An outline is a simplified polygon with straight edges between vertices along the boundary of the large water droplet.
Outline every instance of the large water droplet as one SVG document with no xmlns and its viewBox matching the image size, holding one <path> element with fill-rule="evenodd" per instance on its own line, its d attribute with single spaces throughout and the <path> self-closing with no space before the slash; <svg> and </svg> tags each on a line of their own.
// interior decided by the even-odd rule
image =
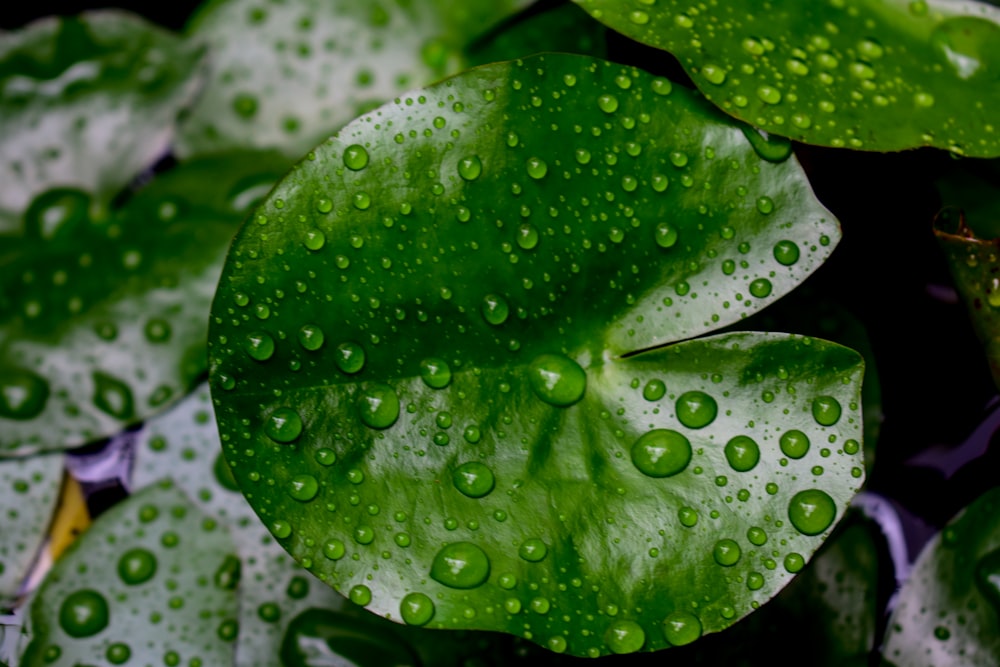
<svg viewBox="0 0 1000 667">
<path fill-rule="evenodd" d="M 823 426 L 833 426 L 839 421 L 841 414 L 841 407 L 838 401 L 834 397 L 828 396 L 819 396 L 812 401 L 812 414 L 817 423 Z"/>
<path fill-rule="evenodd" d="M 741 549 L 738 543 L 728 537 L 717 541 L 713 549 L 713 559 L 720 565 L 726 567 L 730 567 L 736 564 L 741 558 Z"/>
<path fill-rule="evenodd" d="M 344 152 L 343 161 L 345 166 L 354 171 L 358 171 L 365 168 L 369 162 L 369 155 L 366 149 L 362 146 L 358 144 L 354 144 L 347 147 Z"/>
<path fill-rule="evenodd" d="M 156 574 L 158 563 L 154 554 L 144 548 L 135 548 L 123 553 L 118 562 L 117 569 L 119 576 L 124 583 L 131 586 L 142 584 L 151 579 Z"/>
<path fill-rule="evenodd" d="M 443 359 L 437 358 L 426 358 L 420 362 L 420 374 L 422 379 L 427 386 L 436 389 L 441 389 L 448 386 L 452 378 L 452 373 L 449 365 Z"/>
<path fill-rule="evenodd" d="M 131 389 L 122 381 L 112 376 L 96 370 L 92 375 L 94 386 L 93 402 L 96 407 L 107 414 L 121 420 L 130 420 L 134 415 L 134 403 Z"/>
<path fill-rule="evenodd" d="M 435 613 L 435 606 L 433 602 L 427 595 L 417 592 L 412 592 L 403 597 L 400 604 L 400 613 L 403 620 L 407 625 L 418 626 L 426 625 L 433 617 Z"/>
<path fill-rule="evenodd" d="M 992 20 L 970 16 L 957 16 L 938 23 L 931 35 L 930 41 L 934 49 L 942 56 L 961 79 L 969 80 L 977 78 L 985 79 L 991 73 L 995 76 L 997 70 L 1000 66 L 1000 27 Z"/>
<path fill-rule="evenodd" d="M 679 473 L 686 468 L 692 458 L 692 449 L 689 441 L 685 436 L 675 431 L 667 429 L 654 429 L 642 435 L 634 444 L 631 450 L 631 458 L 633 463 L 638 470 L 649 477 L 659 478 L 668 477 Z"/>
<path fill-rule="evenodd" d="M 400 411 L 400 405 L 398 397 L 394 390 L 389 386 L 384 384 L 373 384 L 359 393 L 357 404 L 360 419 L 367 426 L 377 429 L 384 429 L 393 425 L 399 417 Z"/>
<path fill-rule="evenodd" d="M 516 239 L 518 246 L 525 250 L 529 250 L 533 249 L 538 245 L 539 239 L 539 234 L 536 228 L 530 224 L 526 223 L 519 226 Z"/>
<path fill-rule="evenodd" d="M 273 338 L 266 332 L 253 332 L 246 335 L 244 349 L 249 357 L 257 361 L 265 361 L 269 359 L 273 356 L 275 349 L 275 343 Z"/>
<path fill-rule="evenodd" d="M 536 395 L 542 400 L 552 405 L 563 407 L 569 406 L 579 401 L 585 393 L 587 379 L 585 371 L 573 360 L 563 355 L 545 354 L 534 359 L 528 370 L 529 382 Z"/>
<path fill-rule="evenodd" d="M 76 638 L 90 637 L 102 631 L 108 625 L 110 618 L 109 606 L 103 595 L 92 589 L 82 589 L 69 594 L 62 602 L 59 612 L 59 625 L 70 636 Z"/>
<path fill-rule="evenodd" d="M 663 629 L 666 640 L 673 646 L 681 646 L 689 644 L 699 639 L 702 633 L 702 626 L 699 618 L 690 612 L 679 610 L 669 614 L 663 622 Z"/>
<path fill-rule="evenodd" d="M 494 475 L 491 469 L 482 463 L 478 462 L 467 462 L 457 467 L 454 471 L 452 476 L 454 485 L 458 491 L 471 498 L 480 498 L 486 496 L 493 490 L 495 483 Z"/>
<path fill-rule="evenodd" d="M 718 408 L 716 401 L 709 395 L 700 391 L 688 391 L 681 395 L 675 403 L 675 407 L 677 419 L 685 426 L 692 429 L 700 429 L 712 423 L 716 419 Z"/>
<path fill-rule="evenodd" d="M 34 418 L 44 410 L 50 392 L 49 385 L 43 378 L 28 370 L 8 368 L 0 370 L 0 417 L 21 420 L 26 420 Z"/>
<path fill-rule="evenodd" d="M 536 180 L 544 178 L 547 173 L 547 163 L 541 159 L 536 157 L 532 157 L 527 160 L 526 165 L 527 172 L 530 177 Z"/>
<path fill-rule="evenodd" d="M 523 541 L 518 551 L 519 555 L 523 560 L 530 562 L 539 562 L 545 559 L 548 553 L 548 549 L 545 543 L 540 538 L 530 538 Z"/>
<path fill-rule="evenodd" d="M 810 447 L 810 441 L 807 435 L 799 430 L 794 429 L 784 432 L 779 440 L 780 449 L 788 458 L 798 459 L 802 458 L 808 451 Z"/>
<path fill-rule="evenodd" d="M 458 172 L 461 178 L 467 181 L 472 181 L 477 179 L 482 173 L 482 163 L 479 157 L 474 155 L 460 159 L 458 163 Z"/>
<path fill-rule="evenodd" d="M 832 524 L 836 514 L 836 505 L 831 497 L 822 490 L 814 489 L 797 492 L 791 500 L 788 507 L 788 517 L 793 526 L 801 533 L 807 535 L 817 535 L 823 532 Z"/>
<path fill-rule="evenodd" d="M 638 652 L 645 643 L 645 632 L 639 624 L 633 621 L 623 619 L 614 621 L 605 631 L 604 640 L 609 650 L 616 654 L 628 654 Z"/>
<path fill-rule="evenodd" d="M 725 455 L 730 466 L 737 472 L 746 472 L 753 469 L 757 464 L 760 458 L 760 452 L 758 444 L 748 436 L 742 435 L 738 435 L 729 440 L 725 447 Z"/>
<path fill-rule="evenodd" d="M 509 306 L 506 300 L 502 296 L 494 294 L 489 294 L 484 297 L 481 309 L 483 318 L 491 325 L 498 326 L 504 323 L 507 319 L 509 315 Z"/>
<path fill-rule="evenodd" d="M 294 499 L 301 502 L 308 502 L 315 498 L 319 490 L 319 484 L 315 477 L 311 475 L 304 474 L 295 476 L 289 481 L 288 493 Z"/>
<path fill-rule="evenodd" d="M 82 191 L 69 188 L 56 188 L 41 193 L 32 201 L 24 215 L 24 233 L 26 238 L 51 239 L 60 234 L 78 227 L 89 221 L 90 196 Z"/>
<path fill-rule="evenodd" d="M 323 331 L 318 325 L 306 324 L 299 329 L 298 338 L 301 346 L 308 351 L 315 351 L 320 349 L 324 343 L 325 337 Z"/>
<path fill-rule="evenodd" d="M 361 345 L 351 341 L 347 341 L 338 345 L 335 351 L 335 362 L 340 370 L 347 374 L 355 374 L 361 371 L 365 365 L 366 357 L 364 349 Z"/>
<path fill-rule="evenodd" d="M 783 240 L 776 243 L 773 250 L 773 254 L 776 260 L 781 264 L 785 266 L 790 266 L 795 264 L 798 260 L 800 256 L 800 251 L 798 246 L 795 242 L 788 240 Z"/>
<path fill-rule="evenodd" d="M 654 231 L 654 237 L 658 246 L 665 249 L 673 247 L 676 243 L 678 238 L 678 232 L 675 227 L 666 222 L 661 222 L 656 227 Z"/>
<path fill-rule="evenodd" d="M 479 546 L 469 542 L 457 542 L 446 545 L 435 555 L 430 572 L 431 578 L 448 587 L 458 589 L 471 589 L 482 585 L 489 577 L 491 564 L 486 554 Z"/>
<path fill-rule="evenodd" d="M 290 443 L 296 440 L 301 434 L 303 430 L 303 423 L 301 417 L 293 408 L 282 407 L 273 411 L 265 423 L 265 432 L 268 437 L 276 442 L 283 443 Z"/>
</svg>

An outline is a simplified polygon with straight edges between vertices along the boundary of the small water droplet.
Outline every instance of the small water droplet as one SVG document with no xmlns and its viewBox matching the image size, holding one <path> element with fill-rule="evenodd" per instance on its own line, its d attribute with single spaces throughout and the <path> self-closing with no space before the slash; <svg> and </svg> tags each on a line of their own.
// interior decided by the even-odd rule
<svg viewBox="0 0 1000 667">
<path fill-rule="evenodd" d="M 489 294 L 484 297 L 481 309 L 483 318 L 491 325 L 498 326 L 504 323 L 507 319 L 509 315 L 509 306 L 506 300 L 502 296 L 494 294 Z"/>
<path fill-rule="evenodd" d="M 737 472 L 746 472 L 752 470 L 757 464 L 760 458 L 760 452 L 758 444 L 748 436 L 742 435 L 738 435 L 729 440 L 725 447 L 725 456 L 730 466 Z"/>
<path fill-rule="evenodd" d="M 724 538 L 717 541 L 713 549 L 713 559 L 720 565 L 726 567 L 730 567 L 736 564 L 740 559 L 742 554 L 739 544 L 733 540 L 728 538 Z"/>
<path fill-rule="evenodd" d="M 110 375 L 96 370 L 92 375 L 94 386 L 93 402 L 96 407 L 107 414 L 121 420 L 130 420 L 134 414 L 134 404 L 132 391 L 124 382 Z"/>
<path fill-rule="evenodd" d="M 24 369 L 8 368 L 0 370 L 0 417 L 19 420 L 26 420 L 31 419 L 41 414 L 45 407 L 50 393 L 49 383 L 34 373 Z"/>
<path fill-rule="evenodd" d="M 372 594 L 370 589 L 364 585 L 356 585 L 351 588 L 348 595 L 349 599 L 355 604 L 359 606 L 367 606 L 372 601 Z"/>
<path fill-rule="evenodd" d="M 548 553 L 548 548 L 542 540 L 537 538 L 529 538 L 524 541 L 519 548 L 519 556 L 524 560 L 530 562 L 539 562 L 545 559 Z"/>
<path fill-rule="evenodd" d="M 645 643 L 645 632 L 639 624 L 630 620 L 620 619 L 611 623 L 604 634 L 604 642 L 612 653 L 619 654 L 628 654 L 638 652 Z"/>
<path fill-rule="evenodd" d="M 447 362 L 439 358 L 426 358 L 420 362 L 420 374 L 422 379 L 427 386 L 436 389 L 441 389 L 446 387 L 450 384 L 452 377 L 452 372 Z"/>
<path fill-rule="evenodd" d="M 59 625 L 68 635 L 74 638 L 81 638 L 93 636 L 105 629 L 110 621 L 109 606 L 104 596 L 92 589 L 82 589 L 69 594 L 62 602 L 59 612 Z"/>
<path fill-rule="evenodd" d="M 244 349 L 248 356 L 257 361 L 266 361 L 273 356 L 275 349 L 275 343 L 273 338 L 266 332 L 253 332 L 246 335 L 245 340 Z"/>
<path fill-rule="evenodd" d="M 529 176 L 536 180 L 542 179 L 546 176 L 548 169 L 546 162 L 536 157 L 530 157 L 526 163 L 526 169 Z"/>
<path fill-rule="evenodd" d="M 799 430 L 794 429 L 784 432 L 779 440 L 780 448 L 783 453 L 790 458 L 799 459 L 803 457 L 808 451 L 810 447 L 810 441 L 807 435 Z"/>
<path fill-rule="evenodd" d="M 788 240 L 783 240 L 776 243 L 773 250 L 774 257 L 777 262 L 785 266 L 790 266 L 795 264 L 798 260 L 800 256 L 800 251 L 798 246 L 795 242 Z"/>
<path fill-rule="evenodd" d="M 633 463 L 638 470 L 649 477 L 660 478 L 672 476 L 682 472 L 688 465 L 692 456 L 692 449 L 690 443 L 686 437 L 675 431 L 667 429 L 654 429 L 644 434 L 638 438 L 631 449 L 631 458 Z"/>
<path fill-rule="evenodd" d="M 678 237 L 678 232 L 675 227 L 666 222 L 661 222 L 656 227 L 654 231 L 654 237 L 658 246 L 662 248 L 671 248 L 676 244 Z"/>
<path fill-rule="evenodd" d="M 335 363 L 341 371 L 347 374 L 355 374 L 361 371 L 365 365 L 366 357 L 364 349 L 361 345 L 351 341 L 347 341 L 338 345 L 335 351 Z"/>
<path fill-rule="evenodd" d="M 683 526 L 690 528 L 695 526 L 698 521 L 698 515 L 697 511 L 690 507 L 685 506 L 678 509 L 678 519 Z"/>
<path fill-rule="evenodd" d="M 822 490 L 814 489 L 797 492 L 788 504 L 788 517 L 793 526 L 801 533 L 805 535 L 817 535 L 823 532 L 832 524 L 836 514 L 836 505 L 831 497 Z"/>
<path fill-rule="evenodd" d="M 619 103 L 617 99 L 613 95 L 605 94 L 598 97 L 598 104 L 599 108 L 606 113 L 613 113 L 618 109 Z"/>
<path fill-rule="evenodd" d="M 837 399 L 831 396 L 819 396 L 814 399 L 812 403 L 812 414 L 817 423 L 823 426 L 833 426 L 838 422 L 841 416 L 841 407 Z"/>
<path fill-rule="evenodd" d="M 342 540 L 331 538 L 324 543 L 323 548 L 324 556 L 328 559 L 336 561 L 344 557 L 346 550 L 345 544 Z"/>
<path fill-rule="evenodd" d="M 326 242 L 326 236 L 320 229 L 311 229 L 306 232 L 303 244 L 305 247 L 311 251 L 318 251 L 322 249 Z"/>
<path fill-rule="evenodd" d="M 663 621 L 663 629 L 666 640 L 673 646 L 683 646 L 691 643 L 699 639 L 702 633 L 702 626 L 699 618 L 690 612 L 679 610 L 669 614 Z"/>
<path fill-rule="evenodd" d="M 152 318 L 144 325 L 144 335 L 149 342 L 154 343 L 162 343 L 169 340 L 172 332 L 170 324 L 165 320 L 158 318 Z"/>
<path fill-rule="evenodd" d="M 417 592 L 411 592 L 404 596 L 400 604 L 400 613 L 403 620 L 407 625 L 416 626 L 424 626 L 432 619 L 436 611 L 434 603 L 427 595 Z"/>
<path fill-rule="evenodd" d="M 461 178 L 467 181 L 472 181 L 478 179 L 482 172 L 482 163 L 479 157 L 475 155 L 471 155 L 460 159 L 458 163 L 458 172 Z"/>
<path fill-rule="evenodd" d="M 384 384 L 373 384 L 359 393 L 357 406 L 360 419 L 366 425 L 375 429 L 384 429 L 393 425 L 399 417 L 400 411 L 400 405 L 398 397 L 394 390 L 389 386 Z"/>
<path fill-rule="evenodd" d="M 288 491 L 289 495 L 294 499 L 301 502 L 307 502 L 313 500 L 319 492 L 319 485 L 315 477 L 311 475 L 304 474 L 295 476 L 289 481 Z"/>
<path fill-rule="evenodd" d="M 457 467 L 454 471 L 452 477 L 455 488 L 464 495 L 471 498 L 481 498 L 487 495 L 494 489 L 495 479 L 492 470 L 484 464 L 479 462 L 467 462 Z"/>
<path fill-rule="evenodd" d="M 577 402 L 584 396 L 587 380 L 585 371 L 573 360 L 563 355 L 545 354 L 534 359 L 529 368 L 528 373 L 531 386 L 537 396 L 546 403 L 561 407 L 569 406 Z"/>
<path fill-rule="evenodd" d="M 539 234 L 536 228 L 530 224 L 526 223 L 519 226 L 516 239 L 518 246 L 525 250 L 530 250 L 535 248 L 538 244 L 539 238 Z"/>
<path fill-rule="evenodd" d="M 353 171 L 358 171 L 363 169 L 369 164 L 369 155 L 366 149 L 362 146 L 358 144 L 354 144 L 347 147 L 344 152 L 343 161 L 345 166 Z"/>
<path fill-rule="evenodd" d="M 643 388 L 643 398 L 648 401 L 652 402 L 660 400 L 666 394 L 666 385 L 662 380 L 656 379 L 650 379 Z"/>
<path fill-rule="evenodd" d="M 687 391 L 677 399 L 675 406 L 677 418 L 684 426 L 693 429 L 700 429 L 712 423 L 717 416 L 718 408 L 716 401 L 709 395 L 700 391 Z"/>
<path fill-rule="evenodd" d="M 156 573 L 158 565 L 157 559 L 153 553 L 143 548 L 134 548 L 125 552 L 119 559 L 117 569 L 119 577 L 127 585 L 132 586 L 141 584 L 150 580 Z"/>
<path fill-rule="evenodd" d="M 323 331 L 318 325 L 306 324 L 301 327 L 298 332 L 298 339 L 302 347 L 309 351 L 318 351 L 323 345 L 325 338 Z"/>
<path fill-rule="evenodd" d="M 244 119 L 250 119 L 254 117 L 258 109 L 258 101 L 256 97 L 247 93 L 240 93 L 235 95 L 232 101 L 232 109 L 238 116 Z"/>
<path fill-rule="evenodd" d="M 282 407 L 273 411 L 265 423 L 265 434 L 274 441 L 285 444 L 293 442 L 300 436 L 303 430 L 303 423 L 301 417 L 293 408 Z"/>
<path fill-rule="evenodd" d="M 485 552 L 475 544 L 468 542 L 456 542 L 445 546 L 435 555 L 430 572 L 431 578 L 446 586 L 456 589 L 470 589 L 478 587 L 485 583 L 489 576 L 491 564 Z"/>
<path fill-rule="evenodd" d="M 749 293 L 756 298 L 765 298 L 771 294 L 773 287 L 771 281 L 766 278 L 759 278 L 752 281 L 751 282 L 748 288 Z"/>
</svg>

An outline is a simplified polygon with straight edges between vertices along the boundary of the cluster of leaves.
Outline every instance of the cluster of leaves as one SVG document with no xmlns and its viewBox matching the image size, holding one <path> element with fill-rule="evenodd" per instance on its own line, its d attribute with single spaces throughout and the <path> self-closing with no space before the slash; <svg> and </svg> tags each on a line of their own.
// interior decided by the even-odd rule
<svg viewBox="0 0 1000 667">
<path fill-rule="evenodd" d="M 789 625 L 803 623 L 828 664 L 866 664 L 876 655 L 896 664 L 994 664 L 1000 657 L 1000 544 L 995 491 L 977 501 L 920 555 L 879 647 L 889 558 L 877 525 L 849 507 L 872 467 L 880 419 L 879 386 L 864 329 L 836 304 L 788 295 L 829 259 L 842 233 L 794 153 L 811 145 L 880 152 L 929 147 L 976 159 L 999 156 L 1000 10 L 980 2 L 847 0 L 692 7 L 669 0 L 546 2 L 215 0 L 199 8 L 180 36 L 118 10 L 47 19 L 0 36 L 0 503 L 6 521 L 0 551 L 0 664 L 125 664 L 134 659 L 174 665 L 463 664 L 487 655 L 499 665 L 559 653 L 561 662 L 618 653 L 625 663 L 666 648 L 693 664 L 773 662 Z M 981 185 L 952 172 L 940 184 L 945 201 L 967 202 L 976 222 L 944 212 L 936 226 L 996 368 L 997 257 L 990 236 L 997 171 L 984 168 Z M 67 451 L 109 438 L 124 460 L 112 474 L 129 491 L 62 554 L 57 507 L 72 507 L 73 487 L 62 481 Z"/>
</svg>

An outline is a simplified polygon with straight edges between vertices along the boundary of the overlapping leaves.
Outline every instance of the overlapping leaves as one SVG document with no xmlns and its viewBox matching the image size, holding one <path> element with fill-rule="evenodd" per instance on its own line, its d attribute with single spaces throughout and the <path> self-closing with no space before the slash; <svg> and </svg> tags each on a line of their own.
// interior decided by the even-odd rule
<svg viewBox="0 0 1000 667">
<path fill-rule="evenodd" d="M 213 391 L 226 459 L 252 506 L 296 559 L 361 606 L 412 625 L 503 630 L 578 656 L 657 649 L 726 627 L 775 594 L 814 552 L 861 481 L 860 359 L 854 352 L 822 341 L 779 334 L 731 334 L 642 353 L 646 348 L 699 335 L 755 312 L 797 284 L 825 258 L 839 234 L 835 219 L 816 202 L 795 160 L 771 163 L 758 156 L 742 131 L 693 95 L 634 69 L 584 58 L 548 55 L 478 69 L 405 97 L 352 123 L 299 164 L 238 235 L 217 293 L 209 339 Z"/>
</svg>

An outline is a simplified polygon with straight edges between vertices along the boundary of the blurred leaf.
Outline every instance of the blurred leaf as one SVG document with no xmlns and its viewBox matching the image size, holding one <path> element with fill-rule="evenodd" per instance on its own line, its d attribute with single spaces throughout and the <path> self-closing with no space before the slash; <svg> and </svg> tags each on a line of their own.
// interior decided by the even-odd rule
<svg viewBox="0 0 1000 667">
<path fill-rule="evenodd" d="M 47 665 L 124 664 L 130 657 L 169 663 L 183 658 L 185 664 L 221 665 L 232 664 L 234 640 L 238 631 L 236 589 L 240 576 L 239 561 L 232 553 L 232 543 L 226 531 L 195 508 L 183 494 L 167 483 L 139 493 L 105 513 L 58 561 L 34 597 L 30 617 L 32 637 L 22 661 L 22 667 Z"/>
<path fill-rule="evenodd" d="M 475 69 L 377 110 L 346 127 L 296 167 L 237 236 L 214 303 L 210 342 L 213 392 L 226 458 L 251 504 L 283 546 L 318 576 L 377 614 L 428 627 L 502 630 L 577 656 L 658 649 L 727 627 L 778 592 L 818 547 L 861 482 L 860 357 L 831 343 L 780 334 L 733 334 L 647 351 L 650 347 L 696 336 L 755 312 L 798 284 L 826 257 L 840 233 L 835 221 L 815 199 L 796 161 L 762 160 L 741 129 L 693 94 L 634 69 L 581 57 L 552 54 Z"/>
<path fill-rule="evenodd" d="M 190 103 L 200 83 L 198 73 L 202 50 L 131 14 L 117 11 L 93 11 L 77 17 L 49 17 L 14 32 L 0 33 L 0 243 L 7 243 L 3 235 L 19 233 L 24 211 L 36 196 L 55 187 L 71 187 L 94 193 L 94 208 L 103 210 L 114 195 L 165 152 L 174 135 L 174 122 L 178 113 Z"/>
<path fill-rule="evenodd" d="M 1000 488 L 995 488 L 981 496 L 949 523 L 945 529 L 927 544 L 915 563 L 909 579 L 900 592 L 885 641 L 883 655 L 889 664 L 902 666 L 917 665 L 936 665 L 952 667 L 994 666 L 1000 661 Z"/>
<path fill-rule="evenodd" d="M 701 91 L 725 111 L 770 133 L 808 143 L 885 152 L 930 145 L 977 157 L 1000 156 L 1000 129 L 996 109 L 1000 107 L 1000 9 L 972 0 L 833 0 L 829 2 L 775 0 L 765 5 L 749 0 L 738 0 L 703 6 L 672 0 L 649 3 L 624 3 L 617 0 L 574 0 L 600 21 L 635 40 L 674 53 Z"/>
<path fill-rule="evenodd" d="M 27 214 L 24 234 L 10 241 L 0 253 L 0 455 L 72 447 L 111 434 L 154 413 L 186 393 L 206 369 L 205 341 L 209 304 L 231 238 L 249 208 L 265 194 L 284 169 L 284 159 L 275 155 L 241 153 L 203 158 L 165 174 L 104 217 L 92 218 L 89 197 L 81 191 L 64 189 L 48 191 L 34 201 Z"/>
</svg>

